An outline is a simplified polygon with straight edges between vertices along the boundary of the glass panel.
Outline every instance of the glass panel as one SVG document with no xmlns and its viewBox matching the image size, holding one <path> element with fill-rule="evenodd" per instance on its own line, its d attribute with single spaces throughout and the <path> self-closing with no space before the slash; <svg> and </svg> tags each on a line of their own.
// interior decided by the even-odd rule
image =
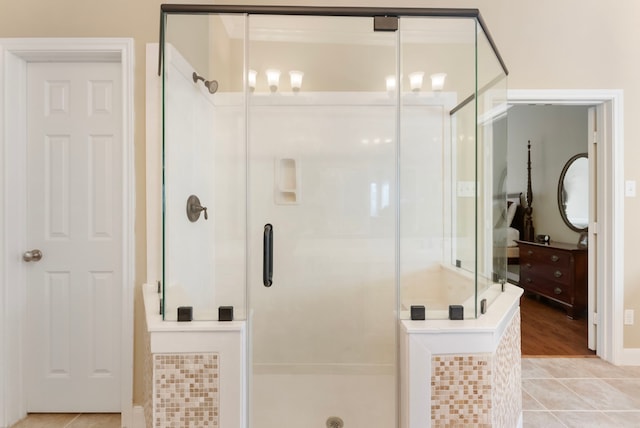
<svg viewBox="0 0 640 428">
<path fill-rule="evenodd" d="M 245 319 L 246 209 L 246 150 L 244 124 L 243 61 L 244 15 L 167 15 L 165 32 L 163 82 L 163 250 L 164 318 L 176 321 L 178 307 L 191 307 L 193 320 L 218 320 L 218 306 L 233 306 L 235 319 Z M 189 208 L 187 202 L 190 195 L 196 195 L 205 211 L 193 205 Z M 188 211 L 198 216 L 196 221 L 189 221 Z"/>
<path fill-rule="evenodd" d="M 478 190 L 476 158 L 477 154 L 476 135 L 475 98 L 464 105 L 452 115 L 452 186 L 451 190 L 452 256 L 452 263 L 457 269 L 458 275 L 467 279 L 460 291 L 465 300 L 459 303 L 463 305 L 466 319 L 475 317 L 476 277 L 479 255 L 476 254 L 477 228 L 477 194 Z"/>
<path fill-rule="evenodd" d="M 508 238 L 508 234 L 516 231 L 509 231 L 507 219 L 506 179 L 507 169 L 507 77 L 486 35 L 478 24 L 477 61 L 478 86 L 477 107 L 477 146 L 478 192 L 477 209 L 478 217 L 477 221 L 478 231 L 476 252 L 478 256 L 477 287 L 477 302 L 486 297 L 488 305 L 498 296 L 500 288 L 490 289 L 493 284 L 506 282 L 507 258 L 506 251 L 507 245 L 513 245 L 513 238 Z"/>
<path fill-rule="evenodd" d="M 402 94 L 400 157 L 400 262 L 401 318 L 410 318 L 410 306 L 425 306 L 427 319 L 449 318 L 448 305 L 462 305 L 473 301 L 474 293 L 473 277 L 475 257 L 473 242 L 474 238 L 475 219 L 473 214 L 475 177 L 474 170 L 475 143 L 474 136 L 475 111 L 473 105 L 452 118 L 450 111 L 473 94 L 474 84 L 476 25 L 476 19 L 411 18 L 401 20 L 401 68 L 403 77 Z M 462 139 L 450 144 L 454 136 Z"/>
<path fill-rule="evenodd" d="M 396 73 L 396 32 L 374 32 L 372 18 L 249 16 L 249 68 L 256 71 L 255 91 L 249 96 L 250 195 L 250 271 L 249 286 L 251 314 L 252 351 L 251 427 L 260 428 L 280 427 L 285 416 L 287 426 L 324 426 L 329 417 L 338 416 L 350 426 L 386 428 L 396 426 L 396 293 L 395 289 L 396 161 L 396 91 L 386 92 L 385 76 Z M 264 286 L 264 236 L 266 223 L 273 226 L 273 285 Z M 304 71 L 301 90 L 292 91 L 289 70 Z M 267 70 L 280 70 L 280 81 L 267 82 Z"/>
</svg>

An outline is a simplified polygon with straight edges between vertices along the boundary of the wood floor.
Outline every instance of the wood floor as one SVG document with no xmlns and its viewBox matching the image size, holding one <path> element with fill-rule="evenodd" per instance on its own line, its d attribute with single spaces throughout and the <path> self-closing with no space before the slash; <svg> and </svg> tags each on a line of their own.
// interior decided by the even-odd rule
<svg viewBox="0 0 640 428">
<path fill-rule="evenodd" d="M 522 355 L 527 357 L 540 356 L 546 357 L 555 356 L 595 356 L 595 352 L 587 349 L 587 322 L 585 317 L 573 320 L 568 318 L 563 308 L 551 301 L 531 295 L 525 292 L 521 300 L 521 319 Z"/>
</svg>

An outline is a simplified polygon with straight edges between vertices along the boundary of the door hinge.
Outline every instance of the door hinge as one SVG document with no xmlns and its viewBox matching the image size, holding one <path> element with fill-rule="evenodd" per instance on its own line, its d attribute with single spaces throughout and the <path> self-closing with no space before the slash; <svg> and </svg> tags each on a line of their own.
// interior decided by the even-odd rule
<svg viewBox="0 0 640 428">
<path fill-rule="evenodd" d="M 598 135 L 597 131 L 594 131 L 593 134 L 593 138 L 592 142 L 593 144 L 597 144 L 598 140 Z"/>
<path fill-rule="evenodd" d="M 598 234 L 599 225 L 598 222 L 593 222 L 591 228 L 590 228 L 593 234 L 596 235 Z"/>
<path fill-rule="evenodd" d="M 596 312 L 594 312 L 592 316 L 592 322 L 594 325 L 598 325 L 599 323 L 598 313 Z"/>
<path fill-rule="evenodd" d="M 398 30 L 398 16 L 374 16 L 374 31 L 389 31 L 394 32 Z"/>
</svg>

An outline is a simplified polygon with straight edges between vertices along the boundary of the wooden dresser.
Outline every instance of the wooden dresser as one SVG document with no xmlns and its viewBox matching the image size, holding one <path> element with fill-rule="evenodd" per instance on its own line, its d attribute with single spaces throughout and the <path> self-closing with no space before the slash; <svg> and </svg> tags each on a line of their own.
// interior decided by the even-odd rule
<svg viewBox="0 0 640 428">
<path fill-rule="evenodd" d="M 577 247 L 577 245 L 557 242 L 551 242 L 549 245 L 523 241 L 517 241 L 520 249 L 520 273 L 519 286 L 525 290 L 553 300 L 565 306 L 567 310 L 568 317 L 573 319 L 579 316 L 587 308 L 588 286 L 588 278 L 587 249 Z"/>
</svg>

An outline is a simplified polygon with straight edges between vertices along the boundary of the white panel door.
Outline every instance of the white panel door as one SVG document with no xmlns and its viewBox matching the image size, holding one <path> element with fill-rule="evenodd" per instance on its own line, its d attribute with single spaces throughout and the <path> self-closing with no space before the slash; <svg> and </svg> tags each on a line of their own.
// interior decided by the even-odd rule
<svg viewBox="0 0 640 428">
<path fill-rule="evenodd" d="M 121 209 L 122 166 L 120 160 L 122 127 L 120 67 L 118 63 L 28 63 L 27 239 L 25 251 L 37 249 L 42 252 L 41 260 L 24 261 L 28 277 L 25 375 L 28 412 L 120 412 L 121 293 L 122 239 Z"/>
</svg>

